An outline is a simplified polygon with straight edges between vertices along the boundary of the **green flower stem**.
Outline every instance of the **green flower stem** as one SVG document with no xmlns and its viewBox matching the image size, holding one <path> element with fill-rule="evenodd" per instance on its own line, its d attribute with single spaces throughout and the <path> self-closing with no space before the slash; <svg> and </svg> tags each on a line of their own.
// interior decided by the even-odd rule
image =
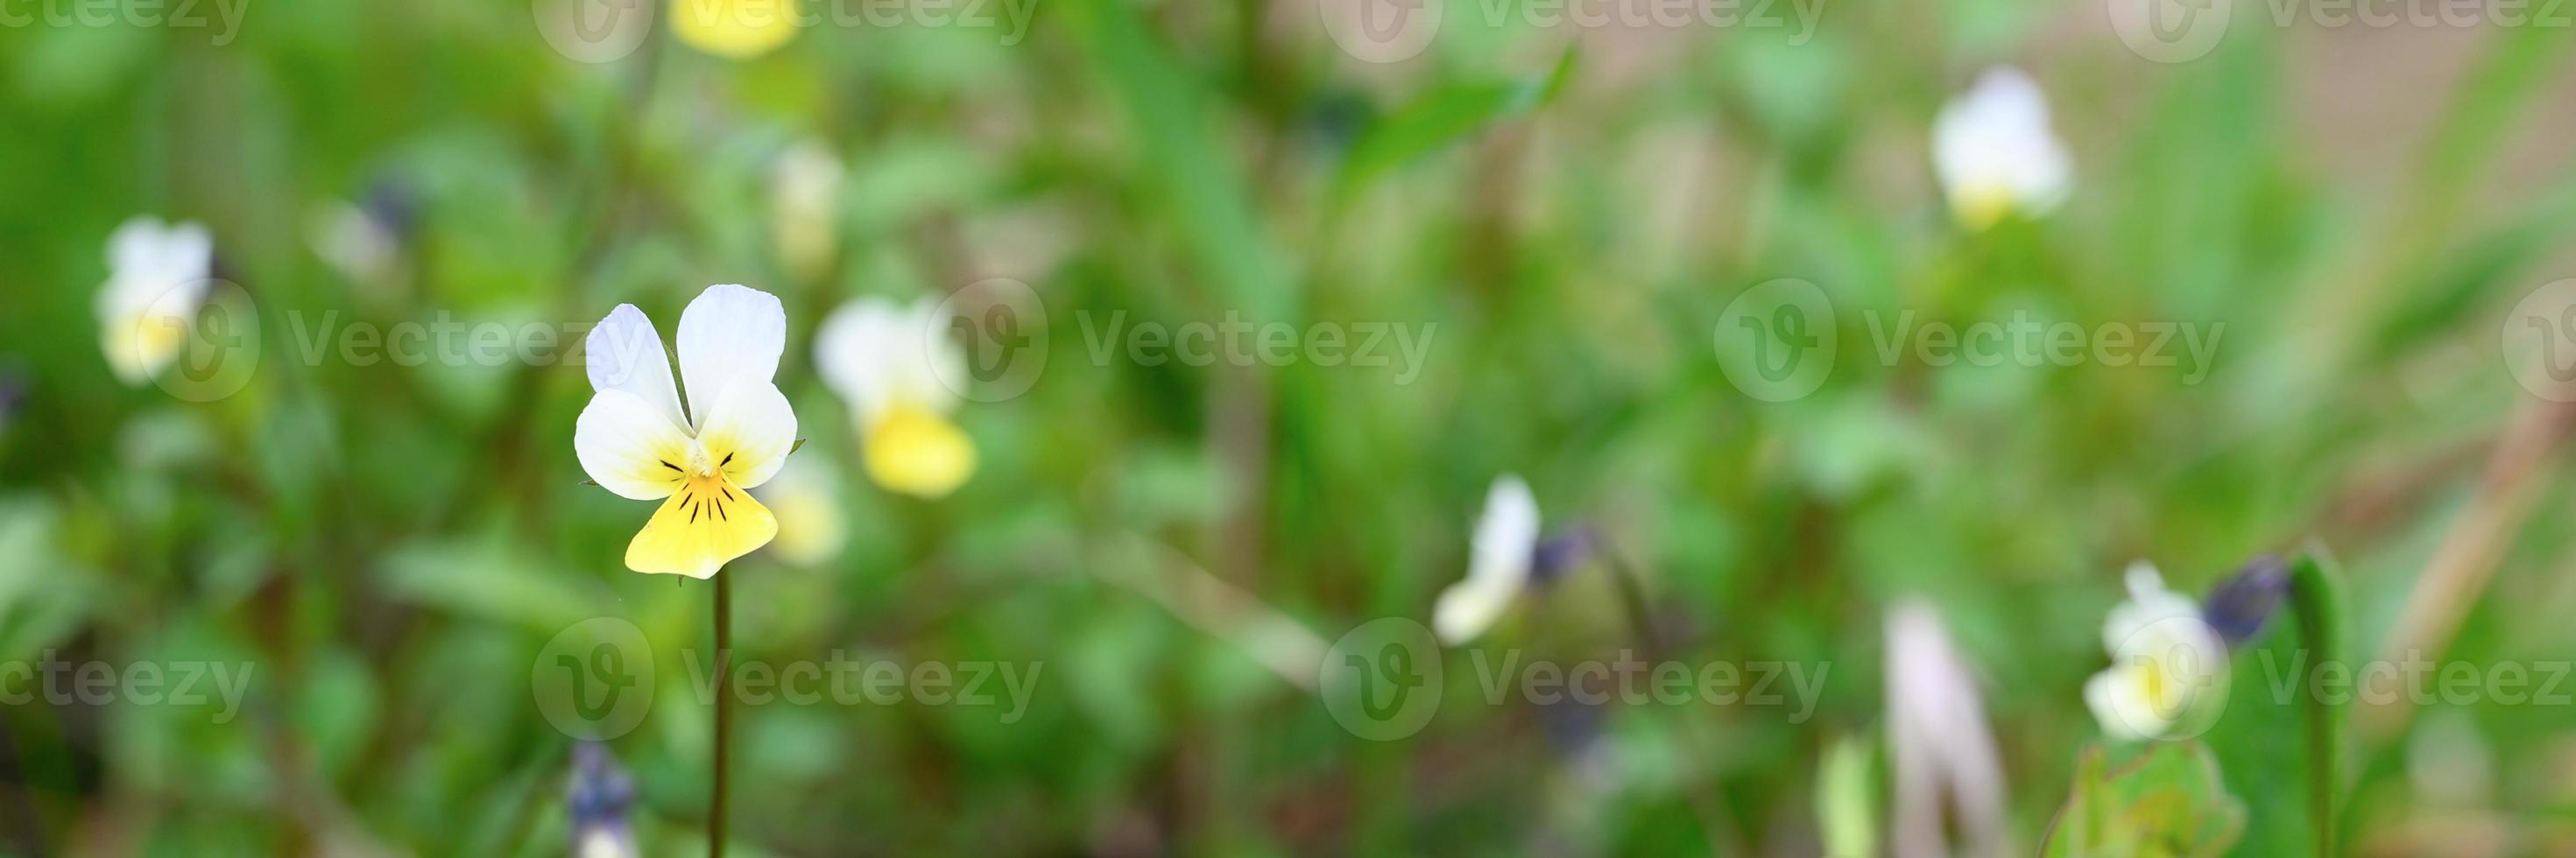
<svg viewBox="0 0 2576 858">
<path fill-rule="evenodd" d="M 1606 558 L 1619 590 L 1620 601 L 1634 633 L 1650 661 L 1660 661 L 1669 655 L 1668 642 L 1654 619 L 1642 577 L 1618 550 L 1604 545 L 1599 553 Z M 1745 850 L 1724 804 L 1706 777 L 1694 776 L 1686 779 L 1683 792 L 1686 801 L 1702 826 L 1706 844 L 1713 855 L 1744 854 Z M 1681 716 L 1678 731 L 1686 752 L 1695 760 L 1709 765 L 1717 757 L 1703 741 L 1687 710 Z"/>
<path fill-rule="evenodd" d="M 2321 548 L 2312 547 L 2298 556 L 2291 569 L 2290 601 L 2297 618 L 2302 647 L 2314 654 L 2314 663 L 2320 665 L 2341 657 L 2342 588 Z M 2337 794 L 2341 783 L 2340 762 L 2344 716 L 2340 706 L 2313 692 L 2307 695 L 2308 782 L 2318 856 L 2335 856 Z"/>
<path fill-rule="evenodd" d="M 712 788 L 709 825 L 709 858 L 722 858 L 725 850 L 729 776 L 729 750 L 731 698 L 729 675 L 731 656 L 731 576 L 720 569 L 716 577 L 713 605 L 713 632 L 716 650 L 714 676 L 716 690 L 712 766 Z"/>
</svg>

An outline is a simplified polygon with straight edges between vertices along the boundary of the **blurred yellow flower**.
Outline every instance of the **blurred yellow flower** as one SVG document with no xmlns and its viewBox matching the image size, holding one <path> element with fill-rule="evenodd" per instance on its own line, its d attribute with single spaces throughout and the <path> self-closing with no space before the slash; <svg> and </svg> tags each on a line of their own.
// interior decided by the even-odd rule
<svg viewBox="0 0 2576 858">
<path fill-rule="evenodd" d="M 206 299 L 211 269 L 211 236 L 204 226 L 191 222 L 166 225 L 151 216 L 130 218 L 109 236 L 107 256 L 111 274 L 99 292 L 94 306 L 101 326 L 101 348 L 116 377 L 130 385 L 145 384 L 172 362 L 184 345 L 196 315 Z"/>
<path fill-rule="evenodd" d="M 596 393 L 577 419 L 575 445 L 582 468 L 600 485 L 628 499 L 666 500 L 630 544 L 624 562 L 635 571 L 709 578 L 725 563 L 769 543 L 779 531 L 774 515 L 746 492 L 776 475 L 795 445 L 797 420 L 786 398 L 772 381 L 784 346 L 784 311 L 775 295 L 737 285 L 711 285 L 683 311 L 678 332 L 679 368 L 692 408 L 685 413 L 662 342 L 649 319 L 632 305 L 619 305 L 589 333 L 585 346 L 587 371 Z"/>
<path fill-rule="evenodd" d="M 773 549 L 788 562 L 802 566 L 817 566 L 836 558 L 847 540 L 842 508 L 831 470 L 801 459 L 789 463 L 757 495 L 770 507 L 779 525 Z"/>
<path fill-rule="evenodd" d="M 948 418 L 962 397 L 950 384 L 963 382 L 965 358 L 957 344 L 944 336 L 944 315 L 928 297 L 907 308 L 885 298 L 861 298 L 834 311 L 821 326 L 815 346 L 818 371 L 827 384 L 850 403 L 860 433 L 866 471 L 877 484 L 889 490 L 929 498 L 943 497 L 971 476 L 978 458 L 970 438 Z"/>
<path fill-rule="evenodd" d="M 1935 172 L 1957 221 L 1971 229 L 1983 229 L 2011 215 L 2038 216 L 2054 209 L 2067 195 L 2072 169 L 2069 155 L 2052 130 L 2045 94 L 2025 73 L 2007 66 L 1987 70 L 1970 90 L 1944 106 L 1934 123 L 1932 149 Z"/>
<path fill-rule="evenodd" d="M 744 60 L 762 55 L 783 45 L 795 35 L 797 24 L 796 0 L 675 0 L 671 12 L 670 25 L 677 38 L 698 50 L 727 59 Z"/>
</svg>

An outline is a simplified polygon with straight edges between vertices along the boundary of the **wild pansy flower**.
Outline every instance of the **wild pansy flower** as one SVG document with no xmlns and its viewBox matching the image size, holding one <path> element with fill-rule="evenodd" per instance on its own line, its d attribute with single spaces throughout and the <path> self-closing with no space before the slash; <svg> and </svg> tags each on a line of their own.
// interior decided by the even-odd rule
<svg viewBox="0 0 2576 858">
<path fill-rule="evenodd" d="M 1453 646 L 1470 641 L 1488 629 L 1526 588 L 1531 579 L 1540 532 L 1540 514 L 1529 486 L 1515 474 L 1504 474 L 1493 483 L 1482 514 L 1471 537 L 1470 564 L 1466 578 L 1444 589 L 1434 604 L 1434 629 L 1442 643 Z"/>
<path fill-rule="evenodd" d="M 834 311 L 819 328 L 815 346 L 817 367 L 822 379 L 850 404 L 860 434 L 864 469 L 877 484 L 889 490 L 933 499 L 945 496 L 972 475 L 977 462 L 976 450 L 967 435 L 948 418 L 962 398 L 949 380 L 964 380 L 965 354 L 955 342 L 945 337 L 938 303 L 926 297 L 907 308 L 883 297 L 858 298 Z"/>
<path fill-rule="evenodd" d="M 2154 566 L 2142 560 L 2131 564 L 2125 576 L 2130 599 L 2112 609 L 2105 622 L 2104 641 L 2113 665 L 2088 680 L 2084 698 L 2107 735 L 2127 741 L 2185 735 L 2195 716 L 2208 714 L 2211 701 L 2224 694 L 2228 664 L 2224 644 L 2190 598 L 2167 589 Z"/>
<path fill-rule="evenodd" d="M 596 483 L 628 499 L 665 501 L 628 546 L 624 563 L 635 571 L 709 578 L 726 562 L 767 544 L 778 532 L 774 515 L 745 491 L 769 481 L 795 446 L 797 420 L 786 398 L 772 381 L 784 346 L 785 320 L 779 299 L 768 293 L 734 284 L 711 285 L 684 309 L 678 329 L 679 372 L 690 402 L 685 410 L 659 335 L 649 319 L 633 305 L 619 305 L 589 333 L 585 346 L 588 374 L 596 393 L 577 419 L 575 445 L 580 464 Z"/>
<path fill-rule="evenodd" d="M 205 227 L 192 221 L 166 225 L 154 217 L 142 216 L 127 220 L 109 236 L 107 255 L 111 275 L 98 294 L 95 307 L 101 326 L 101 348 L 116 377 L 130 385 L 145 384 L 172 362 L 185 345 L 195 317 L 207 298 L 212 260 L 211 235 Z"/>
<path fill-rule="evenodd" d="M 846 171 L 839 160 L 828 150 L 809 139 L 791 145 L 779 154 L 770 177 L 773 208 L 772 227 L 782 264 L 790 276 L 799 281 L 809 280 L 821 274 L 830 262 L 836 245 L 840 188 Z"/>
<path fill-rule="evenodd" d="M 2011 214 L 2039 216 L 2053 209 L 2066 197 L 2072 169 L 2069 155 L 2050 127 L 2049 109 L 2043 92 L 2027 75 L 2009 66 L 1987 70 L 1970 90 L 1944 106 L 1935 120 L 1932 143 L 1933 167 L 1956 220 L 1970 229 L 1984 229 Z"/>
<path fill-rule="evenodd" d="M 727 59 L 746 60 L 766 53 L 786 43 L 795 35 L 798 12 L 796 0 L 677 0 L 668 11 L 671 29 L 680 40 L 698 50 Z"/>
<path fill-rule="evenodd" d="M 1931 605 L 1913 600 L 1892 609 L 1886 618 L 1886 704 L 1893 773 L 1893 805 L 1889 839 L 1899 857 L 1950 855 L 1943 807 L 1955 811 L 1963 855 L 2004 855 L 2005 791 L 2002 769 L 1974 675 L 1956 649 Z"/>
<path fill-rule="evenodd" d="M 805 460 L 815 454 L 809 451 L 783 467 L 757 494 L 770 508 L 779 525 L 772 547 L 784 559 L 801 566 L 815 566 L 836 558 L 846 541 L 843 513 L 832 471 Z"/>
</svg>

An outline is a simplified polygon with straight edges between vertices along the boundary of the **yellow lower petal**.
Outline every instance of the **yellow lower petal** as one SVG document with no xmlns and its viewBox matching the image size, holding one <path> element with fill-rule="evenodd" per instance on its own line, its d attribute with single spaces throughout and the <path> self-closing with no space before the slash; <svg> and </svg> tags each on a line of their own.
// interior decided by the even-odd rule
<svg viewBox="0 0 2576 858">
<path fill-rule="evenodd" d="M 784 44 L 796 33 L 796 0 L 680 0 L 672 6 L 670 24 L 674 33 L 680 40 L 701 51 L 730 59 L 741 60 L 759 56 Z"/>
<path fill-rule="evenodd" d="M 945 417 L 927 408 L 906 405 L 893 408 L 866 430 L 864 440 L 864 465 L 873 480 L 888 490 L 934 499 L 944 496 L 971 476 L 976 464 L 976 452 L 969 437 Z"/>
<path fill-rule="evenodd" d="M 720 476 L 692 475 L 686 487 L 669 497 L 631 542 L 624 559 L 628 567 L 638 572 L 683 575 L 703 579 L 713 576 L 724 564 L 765 545 L 777 535 L 777 521 L 770 511 L 740 488 L 733 487 Z"/>
<path fill-rule="evenodd" d="M 143 313 L 108 322 L 101 331 L 102 350 L 113 372 L 123 382 L 139 385 L 149 381 L 173 360 L 186 342 L 187 328 L 185 320 L 161 314 Z"/>
<path fill-rule="evenodd" d="M 1973 231 L 1985 229 L 2001 221 L 2018 207 L 2016 194 L 2008 187 L 1993 183 L 1979 183 L 1962 186 L 1950 197 L 1954 216 L 1962 225 Z"/>
</svg>

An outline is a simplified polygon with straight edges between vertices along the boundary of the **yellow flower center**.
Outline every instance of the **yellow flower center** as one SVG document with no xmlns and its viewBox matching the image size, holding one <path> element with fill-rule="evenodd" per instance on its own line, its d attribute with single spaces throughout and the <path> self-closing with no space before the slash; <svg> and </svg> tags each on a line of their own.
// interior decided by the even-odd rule
<svg viewBox="0 0 2576 858">
<path fill-rule="evenodd" d="M 705 464 L 703 450 L 693 450 L 692 463 L 707 470 L 688 473 L 681 487 L 670 496 L 629 544 L 626 564 L 635 571 L 709 577 L 724 564 L 767 543 L 777 534 L 777 522 L 772 513 L 718 470 Z"/>
<path fill-rule="evenodd" d="M 1963 184 L 1952 197 L 1952 207 L 1956 218 L 1965 226 L 1972 230 L 1982 230 L 2001 221 L 2017 207 L 2016 196 L 2009 187 L 1999 182 L 1977 181 Z"/>
<path fill-rule="evenodd" d="M 748 59 L 775 49 L 794 36 L 796 23 L 796 0 L 683 0 L 675 5 L 671 21 L 674 33 L 684 42 L 699 50 L 725 58 L 739 60 Z"/>
</svg>

